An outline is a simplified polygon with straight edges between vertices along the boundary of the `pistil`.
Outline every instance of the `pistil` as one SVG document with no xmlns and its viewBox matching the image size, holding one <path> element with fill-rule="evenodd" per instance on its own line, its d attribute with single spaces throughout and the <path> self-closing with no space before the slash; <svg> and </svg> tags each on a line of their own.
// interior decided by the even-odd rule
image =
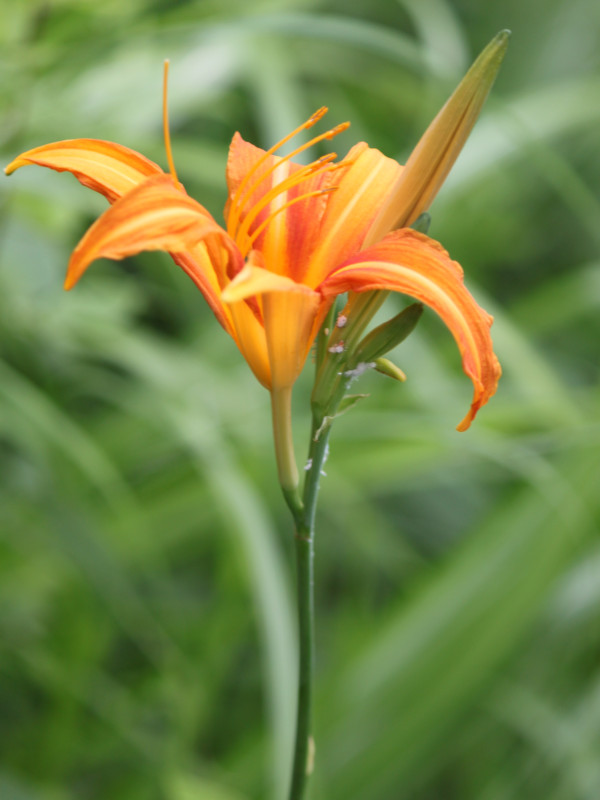
<svg viewBox="0 0 600 800">
<path fill-rule="evenodd" d="M 165 59 L 164 63 L 163 82 L 163 129 L 164 139 L 167 161 L 169 166 L 169 170 L 176 184 L 179 183 L 174 163 L 171 145 L 168 114 L 168 85 L 169 59 Z"/>
</svg>

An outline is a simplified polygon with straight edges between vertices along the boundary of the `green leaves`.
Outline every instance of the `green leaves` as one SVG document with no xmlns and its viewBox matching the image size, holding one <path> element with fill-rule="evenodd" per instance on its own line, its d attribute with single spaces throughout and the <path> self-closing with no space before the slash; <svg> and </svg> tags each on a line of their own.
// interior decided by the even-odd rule
<svg viewBox="0 0 600 800">
<path fill-rule="evenodd" d="M 423 311 L 423 306 L 419 303 L 413 303 L 391 319 L 373 329 L 367 336 L 363 338 L 352 355 L 349 364 L 351 370 L 353 365 L 375 361 L 405 340 L 417 325 Z"/>
</svg>

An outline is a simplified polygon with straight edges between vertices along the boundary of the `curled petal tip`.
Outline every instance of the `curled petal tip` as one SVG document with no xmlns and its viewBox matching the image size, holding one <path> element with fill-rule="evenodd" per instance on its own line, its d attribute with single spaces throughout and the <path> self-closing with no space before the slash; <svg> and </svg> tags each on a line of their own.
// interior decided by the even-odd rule
<svg viewBox="0 0 600 800">
<path fill-rule="evenodd" d="M 91 262 L 92 262 L 93 258 L 88 257 L 87 260 L 82 257 L 79 245 L 72 253 L 67 267 L 67 271 L 63 285 L 64 290 L 69 291 L 77 284 Z"/>
<path fill-rule="evenodd" d="M 488 365 L 488 369 L 489 373 L 484 383 L 472 376 L 471 376 L 475 385 L 475 391 L 473 401 L 468 412 L 461 422 L 456 427 L 457 431 L 462 432 L 466 431 L 471 425 L 481 407 L 487 403 L 492 396 L 496 393 L 498 382 L 502 374 L 502 369 L 497 357 L 493 354 Z M 490 316 L 490 326 L 493 318 Z"/>
<path fill-rule="evenodd" d="M 457 432 L 465 432 L 470 426 L 474 418 L 475 414 L 474 412 L 470 411 L 460 423 L 456 427 Z"/>
<path fill-rule="evenodd" d="M 23 158 L 23 153 L 11 161 L 3 170 L 6 175 L 9 176 L 14 173 L 17 169 L 30 163 L 26 158 Z"/>
<path fill-rule="evenodd" d="M 69 269 L 67 273 L 63 286 L 64 290 L 68 291 L 72 289 L 77 282 L 77 278 L 71 274 Z"/>
</svg>

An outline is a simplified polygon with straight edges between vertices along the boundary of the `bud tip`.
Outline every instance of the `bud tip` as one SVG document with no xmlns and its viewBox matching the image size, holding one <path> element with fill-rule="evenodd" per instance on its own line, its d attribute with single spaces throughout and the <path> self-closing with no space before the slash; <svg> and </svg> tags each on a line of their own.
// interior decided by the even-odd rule
<svg viewBox="0 0 600 800">
<path fill-rule="evenodd" d="M 492 43 L 497 48 L 504 51 L 507 48 L 509 40 L 512 34 L 511 29 L 503 29 L 496 35 L 492 41 Z"/>
</svg>

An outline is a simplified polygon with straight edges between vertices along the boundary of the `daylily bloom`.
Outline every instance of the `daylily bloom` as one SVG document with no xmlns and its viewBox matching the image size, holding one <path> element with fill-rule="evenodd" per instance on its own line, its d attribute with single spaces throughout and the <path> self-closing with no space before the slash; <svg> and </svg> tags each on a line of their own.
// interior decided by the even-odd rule
<svg viewBox="0 0 600 800">
<path fill-rule="evenodd" d="M 282 157 L 275 153 L 295 135 L 315 124 L 325 114 L 325 107 L 267 152 L 235 135 L 230 148 L 226 174 L 228 195 L 223 228 L 204 207 L 189 196 L 178 180 L 172 161 L 165 104 L 165 137 L 170 173 L 144 156 L 119 144 L 91 139 L 66 140 L 37 147 L 17 157 L 5 170 L 8 175 L 23 165 L 34 164 L 72 173 L 81 183 L 103 194 L 112 205 L 91 227 L 74 250 L 69 263 L 65 287 L 71 288 L 93 260 L 103 257 L 121 259 L 144 250 L 165 250 L 196 284 L 224 329 L 231 335 L 259 381 L 277 398 L 288 397 L 319 329 L 335 297 L 341 293 L 390 290 L 408 294 L 434 309 L 450 329 L 460 349 L 464 370 L 474 384 L 473 402 L 458 430 L 466 430 L 479 408 L 494 394 L 500 371 L 490 338 L 491 317 L 480 308 L 464 286 L 461 268 L 435 240 L 408 228 L 433 200 L 475 121 L 503 58 L 508 36 L 504 31 L 487 46 L 423 137 L 404 167 L 364 143 L 356 144 L 339 164 L 333 152 L 303 167 L 291 159 L 303 150 L 346 129 L 347 123 L 331 129 Z"/>
</svg>

